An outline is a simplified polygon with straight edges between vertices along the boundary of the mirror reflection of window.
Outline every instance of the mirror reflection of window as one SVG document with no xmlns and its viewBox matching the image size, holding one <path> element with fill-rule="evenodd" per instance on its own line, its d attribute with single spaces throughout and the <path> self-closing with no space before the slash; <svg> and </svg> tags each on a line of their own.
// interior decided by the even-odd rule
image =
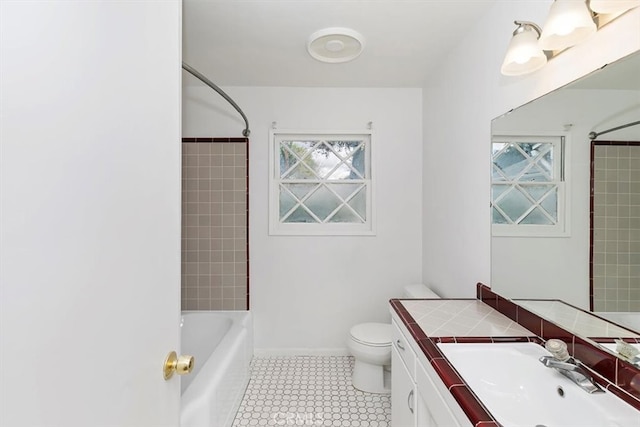
<svg viewBox="0 0 640 427">
<path fill-rule="evenodd" d="M 554 233 L 561 234 L 564 230 L 564 220 L 561 207 L 564 203 L 564 185 L 563 166 L 564 136 L 494 136 L 492 140 L 492 219 L 494 235 L 536 235 Z"/>
</svg>

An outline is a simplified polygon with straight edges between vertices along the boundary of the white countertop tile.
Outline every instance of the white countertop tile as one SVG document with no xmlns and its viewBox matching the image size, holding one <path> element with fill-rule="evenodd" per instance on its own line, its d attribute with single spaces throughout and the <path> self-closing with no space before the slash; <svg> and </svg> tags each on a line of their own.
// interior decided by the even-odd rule
<svg viewBox="0 0 640 427">
<path fill-rule="evenodd" d="M 534 334 L 510 319 L 479 300 L 449 300 L 445 299 L 435 300 L 401 300 L 402 304 L 428 337 L 444 336 L 480 336 L 484 337 L 507 336 L 530 336 Z"/>
</svg>

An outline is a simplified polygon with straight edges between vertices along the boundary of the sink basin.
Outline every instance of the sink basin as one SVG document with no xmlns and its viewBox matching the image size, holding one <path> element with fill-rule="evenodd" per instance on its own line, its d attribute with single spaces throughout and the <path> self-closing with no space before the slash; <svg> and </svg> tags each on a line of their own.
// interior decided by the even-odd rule
<svg viewBox="0 0 640 427">
<path fill-rule="evenodd" d="M 550 427 L 573 426 L 596 426 L 617 427 L 640 426 L 640 412 L 609 392 L 589 394 L 554 369 L 545 367 L 538 359 L 542 356 L 551 355 L 542 346 L 532 343 L 505 343 L 471 344 L 441 343 L 437 345 L 468 385 L 496 419 L 504 426 L 543 426 Z"/>
</svg>

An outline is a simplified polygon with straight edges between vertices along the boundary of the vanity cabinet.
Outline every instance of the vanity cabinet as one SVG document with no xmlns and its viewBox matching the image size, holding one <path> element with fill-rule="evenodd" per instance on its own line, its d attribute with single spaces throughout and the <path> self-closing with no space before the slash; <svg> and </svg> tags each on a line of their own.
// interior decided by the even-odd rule
<svg viewBox="0 0 640 427">
<path fill-rule="evenodd" d="M 410 374 L 408 369 L 402 359 L 395 344 L 392 348 L 392 361 L 391 388 L 392 426 L 417 426 L 416 407 L 415 403 L 416 399 L 416 387 L 414 379 Z"/>
<path fill-rule="evenodd" d="M 394 326 L 392 330 L 392 393 L 391 397 L 392 411 L 392 425 L 404 427 L 417 426 L 425 426 L 430 427 L 434 424 L 427 423 L 424 419 L 426 413 L 423 402 L 418 397 L 418 392 L 416 382 L 416 354 L 412 349 L 407 339 L 401 331 L 399 326 L 394 322 Z"/>
<path fill-rule="evenodd" d="M 439 377 L 407 330 L 398 319 L 394 317 L 392 332 L 391 408 L 392 412 L 392 427 L 471 427 L 471 423 Z"/>
</svg>

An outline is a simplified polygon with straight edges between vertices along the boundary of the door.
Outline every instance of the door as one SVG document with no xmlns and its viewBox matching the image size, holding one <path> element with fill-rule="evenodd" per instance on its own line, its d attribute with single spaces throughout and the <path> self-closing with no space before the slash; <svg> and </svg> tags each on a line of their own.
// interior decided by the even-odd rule
<svg viewBox="0 0 640 427">
<path fill-rule="evenodd" d="M 28 2 L 0 1 L 0 232 L 0 426 L 31 426 L 179 426 L 179 378 L 163 381 L 162 362 L 169 350 L 179 350 L 180 206 L 181 1 Z"/>
</svg>

